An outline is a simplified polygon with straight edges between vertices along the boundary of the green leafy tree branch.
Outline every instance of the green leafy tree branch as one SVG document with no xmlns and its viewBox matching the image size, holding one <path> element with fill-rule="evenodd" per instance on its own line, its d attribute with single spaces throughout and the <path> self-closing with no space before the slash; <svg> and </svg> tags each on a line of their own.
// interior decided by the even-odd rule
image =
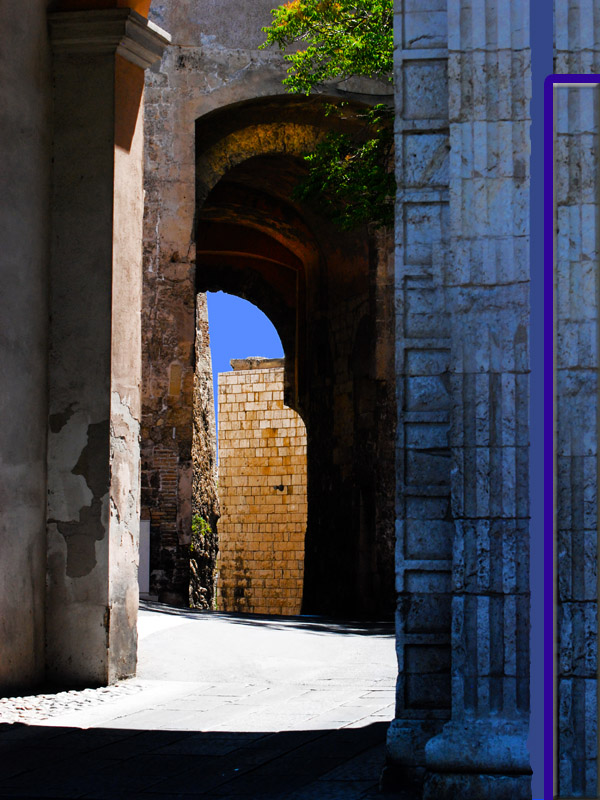
<svg viewBox="0 0 600 800">
<path fill-rule="evenodd" d="M 285 53 L 284 57 L 290 64 L 284 84 L 289 92 L 308 94 L 328 81 L 356 76 L 379 77 L 391 81 L 393 62 L 393 0 L 293 0 L 272 11 L 273 19 L 272 25 L 263 29 L 267 36 L 263 47 L 274 45 L 285 51 L 292 45 L 301 45 L 299 49 Z M 312 154 L 307 154 L 308 177 L 298 188 L 297 197 L 314 203 L 344 229 L 351 229 L 367 222 L 379 227 L 393 224 L 393 200 L 396 188 L 393 172 L 393 109 L 385 105 L 378 105 L 360 115 L 363 123 L 354 135 L 330 131 Z M 345 113 L 342 102 L 334 111 L 341 114 Z"/>
</svg>

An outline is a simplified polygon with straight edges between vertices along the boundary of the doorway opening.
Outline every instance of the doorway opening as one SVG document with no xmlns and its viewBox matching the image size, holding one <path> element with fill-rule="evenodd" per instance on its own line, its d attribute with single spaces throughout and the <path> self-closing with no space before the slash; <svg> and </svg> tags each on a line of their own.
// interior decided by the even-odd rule
<svg viewBox="0 0 600 800">
<path fill-rule="evenodd" d="M 307 509 L 302 612 L 337 616 L 380 617 L 394 613 L 395 398 L 393 281 L 390 234 L 373 234 L 366 226 L 354 232 L 339 231 L 317 208 L 297 199 L 295 189 L 307 171 L 302 155 L 312 148 L 330 125 L 356 124 L 349 112 L 347 121 L 327 120 L 321 99 L 294 100 L 284 96 L 232 106 L 202 117 L 197 123 L 196 292 L 223 291 L 248 300 L 264 312 L 277 328 L 285 356 L 283 397 L 285 405 L 299 413 L 307 427 Z"/>
<path fill-rule="evenodd" d="M 190 583 L 190 605 L 195 608 L 268 614 L 298 614 L 301 610 L 306 522 L 306 428 L 298 414 L 284 404 L 284 352 L 276 329 L 259 309 L 243 299 L 220 292 L 198 295 L 193 455 L 193 500 Z M 211 469 L 217 447 L 218 470 Z M 242 358 L 250 353 L 262 353 L 258 356 Z"/>
</svg>

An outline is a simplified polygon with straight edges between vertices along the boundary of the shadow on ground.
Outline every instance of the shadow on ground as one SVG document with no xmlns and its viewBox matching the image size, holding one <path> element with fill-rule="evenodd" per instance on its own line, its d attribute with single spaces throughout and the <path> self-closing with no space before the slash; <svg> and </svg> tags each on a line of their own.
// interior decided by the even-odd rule
<svg viewBox="0 0 600 800">
<path fill-rule="evenodd" d="M 386 636 L 393 637 L 395 634 L 394 621 L 340 620 L 326 617 L 305 615 L 301 616 L 282 616 L 241 613 L 235 613 L 173 607 L 155 601 L 141 600 L 140 609 L 151 611 L 158 611 L 162 614 L 173 615 L 189 619 L 204 619 L 208 620 L 216 618 L 223 619 L 236 624 L 252 626 L 259 625 L 275 630 L 294 629 L 326 634 L 347 634 L 369 636 Z"/>
<path fill-rule="evenodd" d="M 259 800 L 286 798 L 293 800 L 318 800 L 394 798 L 404 800 L 400 794 L 379 793 L 378 784 L 384 760 L 384 743 L 388 723 L 381 722 L 363 728 L 272 733 L 250 733 L 116 730 L 99 728 L 79 729 L 15 724 L 0 726 L 0 760 L 3 766 L 0 782 L 0 797 L 113 800 L 157 800 L 230 799 Z"/>
</svg>

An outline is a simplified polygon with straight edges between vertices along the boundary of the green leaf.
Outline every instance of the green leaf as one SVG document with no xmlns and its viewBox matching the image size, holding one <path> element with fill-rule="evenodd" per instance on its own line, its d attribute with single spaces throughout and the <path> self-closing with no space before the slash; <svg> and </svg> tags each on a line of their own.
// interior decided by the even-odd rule
<svg viewBox="0 0 600 800">
<path fill-rule="evenodd" d="M 263 48 L 275 45 L 284 51 L 291 45 L 302 42 L 302 49 L 285 53 L 284 58 L 290 64 L 287 77 L 283 82 L 289 92 L 307 94 L 327 81 L 355 76 L 381 77 L 391 80 L 393 68 L 393 0 L 293 0 L 272 10 L 273 23 L 262 29 L 267 35 Z M 330 132 L 314 152 L 305 156 L 309 171 L 307 179 L 297 188 L 296 198 L 312 202 L 345 230 L 367 223 L 380 227 L 393 224 L 396 186 L 393 171 L 393 109 L 385 105 L 378 105 L 363 114 L 363 130 L 353 137 L 339 133 Z M 344 104 L 335 107 L 337 114 Z M 330 106 L 325 114 L 333 113 Z"/>
</svg>

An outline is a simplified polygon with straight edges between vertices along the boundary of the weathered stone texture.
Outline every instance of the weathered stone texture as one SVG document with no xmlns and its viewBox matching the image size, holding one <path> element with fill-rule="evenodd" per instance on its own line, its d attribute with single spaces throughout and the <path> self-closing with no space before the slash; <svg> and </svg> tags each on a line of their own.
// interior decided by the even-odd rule
<svg viewBox="0 0 600 800">
<path fill-rule="evenodd" d="M 286 66 L 278 50 L 259 51 L 260 26 L 269 24 L 272 3 L 262 0 L 241 16 L 238 2 L 205 2 L 153 3 L 152 17 L 172 31 L 175 45 L 147 80 L 146 193 L 144 310 L 144 410 L 142 432 L 144 512 L 151 518 L 153 591 L 173 601 L 185 602 L 190 533 L 190 494 L 194 325 L 194 301 L 197 291 L 224 290 L 249 300 L 265 312 L 278 330 L 286 355 L 285 393 L 290 405 L 302 414 L 308 429 L 309 497 L 305 583 L 306 610 L 370 615 L 391 612 L 393 588 L 393 473 L 392 469 L 394 416 L 392 265 L 388 240 L 371 236 L 366 228 L 352 234 L 342 233 L 312 207 L 294 200 L 293 189 L 305 171 L 301 159 L 330 128 L 354 130 L 359 123 L 350 108 L 343 119 L 325 115 L 323 98 L 286 97 L 281 86 Z M 389 87 L 357 81 L 361 104 L 389 99 Z M 327 86 L 326 95 L 354 100 L 350 83 Z"/>
<path fill-rule="evenodd" d="M 220 513 L 219 509 L 217 465 L 216 428 L 213 389 L 213 378 L 207 305 L 205 293 L 197 296 L 196 313 L 195 372 L 193 408 L 192 479 L 192 519 L 201 517 L 208 527 L 202 537 L 197 537 L 192 543 L 190 566 L 190 607 L 209 609 L 214 607 L 218 544 L 217 523 Z"/>
<path fill-rule="evenodd" d="M 600 72 L 600 9 L 596 0 L 553 0 L 554 12 L 555 59 L 554 72 L 560 74 L 587 74 Z"/>
<path fill-rule="evenodd" d="M 556 400 L 556 548 L 558 568 L 558 735 L 559 796 L 594 796 L 597 792 L 597 652 L 598 648 L 597 601 L 597 560 L 598 520 L 597 512 L 598 372 L 598 279 L 600 263 L 598 236 L 599 173 L 598 168 L 599 96 L 597 87 L 577 88 L 555 87 L 555 214 L 556 236 L 555 262 Z M 567 67 L 560 49 L 566 40 L 557 33 L 557 66 Z"/>
<path fill-rule="evenodd" d="M 413 14 L 418 10 L 424 38 L 428 36 L 430 2 L 398 4 L 396 15 L 397 169 L 398 185 L 396 293 L 397 299 L 398 450 L 397 557 L 399 687 L 396 717 L 387 740 L 391 761 L 418 781 L 427 767 L 423 797 L 478 796 L 504 796 L 508 786 L 514 798 L 530 797 L 526 740 L 528 701 L 528 427 L 527 342 L 529 98 L 528 4 L 517 1 L 434 4 L 437 15 L 447 12 L 448 40 L 423 38 L 429 48 L 414 52 Z M 422 685 L 434 702 L 414 713 L 410 687 Z M 500 755 L 505 739 L 515 759 L 504 764 Z M 430 739 L 451 712 L 453 716 L 440 735 Z M 420 620 L 414 609 L 417 600 L 425 612 Z M 410 658 L 419 643 L 419 658 Z M 481 777 L 497 771 L 498 779 Z"/>
<path fill-rule="evenodd" d="M 196 172 L 194 127 L 197 118 L 219 107 L 256 96 L 281 93 L 282 59 L 276 52 L 262 53 L 257 49 L 261 41 L 260 27 L 269 23 L 271 3 L 267 0 L 253 1 L 248 14 L 241 15 L 238 3 L 231 0 L 167 3 L 155 1 L 151 3 L 150 18 L 171 33 L 173 42 L 159 67 L 148 73 L 145 99 L 146 141 L 144 252 L 143 343 L 144 363 L 142 440 L 143 510 L 151 519 L 151 592 L 170 602 L 187 604 L 189 588 L 189 548 L 191 531 L 194 352 L 196 287 L 195 282 L 195 186 Z"/>
<path fill-rule="evenodd" d="M 139 442 L 141 362 L 141 288 L 143 104 L 144 75 L 141 67 L 115 53 L 133 25 L 160 47 L 167 43 L 127 8 L 90 14 L 52 16 L 50 20 L 54 50 L 54 124 L 50 303 L 49 402 L 48 485 L 47 673 L 53 681 L 103 684 L 134 673 L 136 661 L 137 581 L 139 518 Z"/>
<path fill-rule="evenodd" d="M 388 734 L 388 757 L 405 782 L 421 785 L 424 771 L 424 745 L 450 715 L 451 695 L 450 607 L 453 527 L 450 512 L 450 452 L 448 438 L 451 408 L 448 376 L 450 339 L 443 285 L 448 236 L 448 116 L 446 7 L 444 2 L 396 4 L 395 25 L 396 52 L 395 69 L 396 108 L 396 170 L 398 189 L 395 233 L 396 379 L 398 418 L 396 444 L 396 577 L 397 605 L 396 622 L 399 671 L 395 718 Z M 435 22 L 433 35 L 429 23 L 430 11 Z"/>
<path fill-rule="evenodd" d="M 454 520 L 452 626 L 452 721 L 426 747 L 428 770 L 424 798 L 438 797 L 441 774 L 448 789 L 467 797 L 479 796 L 481 779 L 476 773 L 498 773 L 506 775 L 488 792 L 492 798 L 509 778 L 513 798 L 530 798 L 530 766 L 526 747 L 529 707 L 529 587 L 528 398 L 529 100 L 529 8 L 527 2 L 477 0 L 468 8 L 455 0 L 449 0 L 450 241 L 450 257 L 444 275 L 447 309 L 451 313 L 449 387 L 453 409 L 450 443 L 452 447 L 452 516 Z"/>
<path fill-rule="evenodd" d="M 284 405 L 284 370 L 282 360 L 264 359 L 252 364 L 252 359 L 233 361 L 234 372 L 219 374 L 219 492 L 223 513 L 219 525 L 219 547 L 218 610 L 274 614 L 299 614 L 301 609 L 304 566 L 304 542 L 307 514 L 306 430 L 299 414 Z"/>
</svg>

